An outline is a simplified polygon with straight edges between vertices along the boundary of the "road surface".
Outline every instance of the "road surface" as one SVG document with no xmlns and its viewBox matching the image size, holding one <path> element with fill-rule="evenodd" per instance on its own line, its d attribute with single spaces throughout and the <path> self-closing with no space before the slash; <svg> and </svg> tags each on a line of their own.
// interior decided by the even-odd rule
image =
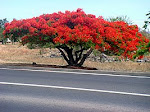
<svg viewBox="0 0 150 112">
<path fill-rule="evenodd" d="M 18 69 L 0 68 L 0 112 L 150 112 L 150 77 L 134 76 L 126 76 L 122 75 L 118 76 L 110 74 L 79 73 L 56 71 L 33 70 L 25 69 Z"/>
</svg>

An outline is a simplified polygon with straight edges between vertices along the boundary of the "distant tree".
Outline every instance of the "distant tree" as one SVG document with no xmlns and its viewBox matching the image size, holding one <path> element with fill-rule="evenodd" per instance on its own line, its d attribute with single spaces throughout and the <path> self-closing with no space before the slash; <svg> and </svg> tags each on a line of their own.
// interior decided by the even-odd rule
<svg viewBox="0 0 150 112">
<path fill-rule="evenodd" d="M 115 17 L 111 17 L 106 19 L 108 21 L 112 22 L 119 21 L 123 21 L 128 24 L 131 25 L 132 25 L 133 22 L 126 16 L 119 16 Z"/>
<path fill-rule="evenodd" d="M 3 34 L 4 28 L 5 23 L 7 23 L 8 22 L 6 18 L 4 19 L 0 19 L 0 41 L 2 41 L 2 45 L 6 39 L 5 40 Z"/>
<path fill-rule="evenodd" d="M 4 19 L 0 19 L 0 28 L 4 28 L 4 24 L 8 22 L 6 18 Z"/>
</svg>

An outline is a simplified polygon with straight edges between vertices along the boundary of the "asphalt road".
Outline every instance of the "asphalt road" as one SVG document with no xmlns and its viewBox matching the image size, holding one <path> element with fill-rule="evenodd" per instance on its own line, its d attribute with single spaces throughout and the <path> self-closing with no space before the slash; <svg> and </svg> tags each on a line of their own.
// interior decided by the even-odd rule
<svg viewBox="0 0 150 112">
<path fill-rule="evenodd" d="M 130 76 L 117 76 L 109 74 L 98 74 L 82 73 L 78 73 L 64 72 L 62 73 L 58 71 L 42 71 L 30 70 L 6 69 L 0 68 L 0 112 L 150 112 L 150 77 Z"/>
</svg>

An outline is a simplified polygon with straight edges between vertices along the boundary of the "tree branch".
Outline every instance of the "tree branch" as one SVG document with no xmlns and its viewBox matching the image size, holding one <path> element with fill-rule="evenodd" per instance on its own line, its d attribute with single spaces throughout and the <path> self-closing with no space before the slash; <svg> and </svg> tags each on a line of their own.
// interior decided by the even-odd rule
<svg viewBox="0 0 150 112">
<path fill-rule="evenodd" d="M 60 47 L 56 47 L 61 53 L 61 54 L 67 62 L 69 65 L 70 63 L 70 61 L 69 60 L 63 51 Z"/>
<path fill-rule="evenodd" d="M 78 65 L 79 66 L 83 65 L 84 62 L 87 57 L 92 53 L 93 49 L 91 47 L 89 51 L 87 51 L 87 53 L 83 55 L 83 57 Z"/>
<path fill-rule="evenodd" d="M 75 52 L 76 58 L 76 63 L 78 63 L 78 62 L 81 58 L 82 54 L 85 49 L 84 48 Z M 80 53 L 78 56 L 79 51 Z"/>
<path fill-rule="evenodd" d="M 78 62 L 81 58 L 83 51 L 84 50 L 86 49 L 81 47 L 83 46 L 81 44 L 80 47 L 81 49 L 77 51 L 75 51 L 75 55 L 76 57 L 75 62 L 78 63 Z M 79 55 L 77 54 L 80 53 Z"/>
</svg>

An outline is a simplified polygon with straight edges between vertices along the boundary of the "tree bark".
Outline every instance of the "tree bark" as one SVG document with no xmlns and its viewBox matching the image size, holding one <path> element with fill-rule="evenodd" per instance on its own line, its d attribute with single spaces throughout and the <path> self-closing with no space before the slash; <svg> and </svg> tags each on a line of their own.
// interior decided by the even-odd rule
<svg viewBox="0 0 150 112">
<path fill-rule="evenodd" d="M 55 47 L 61 52 L 61 54 L 65 60 L 68 64 L 68 66 L 74 66 L 81 67 L 85 61 L 88 56 L 92 53 L 93 49 L 91 48 L 85 53 L 87 54 L 83 54 L 83 52 L 85 49 L 81 47 L 81 49 L 77 51 L 76 50 L 73 55 L 73 49 L 74 48 L 70 48 L 66 46 L 57 46 L 59 47 Z"/>
<path fill-rule="evenodd" d="M 93 49 L 91 47 L 89 51 L 88 50 L 86 54 L 84 54 L 81 60 L 78 65 L 78 66 L 82 66 L 88 56 L 92 53 Z"/>
<path fill-rule="evenodd" d="M 70 61 L 69 60 L 61 48 L 57 47 L 57 48 L 60 52 L 63 57 L 68 64 L 70 64 Z"/>
</svg>

